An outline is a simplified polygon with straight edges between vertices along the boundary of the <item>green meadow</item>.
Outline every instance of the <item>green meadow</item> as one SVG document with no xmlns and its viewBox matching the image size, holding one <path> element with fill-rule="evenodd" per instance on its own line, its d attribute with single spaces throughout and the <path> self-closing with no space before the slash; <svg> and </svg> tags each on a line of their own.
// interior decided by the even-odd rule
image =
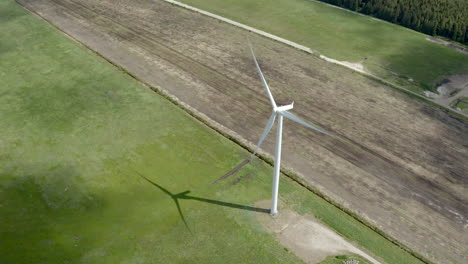
<svg viewBox="0 0 468 264">
<path fill-rule="evenodd" d="M 429 36 L 390 23 L 311 0 L 260 0 L 256 1 L 244 0 L 181 0 L 181 2 L 194 6 L 279 36 L 311 48 L 328 57 L 343 61 L 360 62 L 373 73 L 384 79 L 418 92 L 425 90 L 433 90 L 438 83 L 450 75 L 468 72 L 468 56 L 441 45 L 430 42 L 425 39 Z"/>
<path fill-rule="evenodd" d="M 289 263 L 303 262 L 281 245 L 258 223 L 256 215 L 267 213 L 265 208 L 255 208 L 256 202 L 270 198 L 272 167 L 259 161 L 249 164 L 230 177 L 214 185 L 208 184 L 226 173 L 250 155 L 245 150 L 207 127 L 161 96 L 22 8 L 12 0 L 1 0 L 0 5 L 0 258 L 0 263 Z M 280 185 L 282 205 L 303 214 L 312 215 L 385 263 L 417 263 L 421 262 L 327 202 L 283 176 Z"/>
</svg>

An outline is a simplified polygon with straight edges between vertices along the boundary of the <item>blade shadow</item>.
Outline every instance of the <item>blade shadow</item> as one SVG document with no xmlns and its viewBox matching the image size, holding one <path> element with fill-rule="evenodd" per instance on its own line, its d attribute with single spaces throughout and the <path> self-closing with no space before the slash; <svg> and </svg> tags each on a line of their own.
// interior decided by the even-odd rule
<svg viewBox="0 0 468 264">
<path fill-rule="evenodd" d="M 163 187 L 156 183 L 150 180 L 144 176 L 137 172 L 139 175 L 141 177 L 148 182 L 162 191 L 166 194 L 171 197 L 171 198 L 174 202 L 177 208 L 178 213 L 184 224 L 187 229 L 191 232 L 191 229 L 190 229 L 186 220 L 183 214 L 180 204 L 178 200 L 178 195 L 185 193 L 174 194 L 169 191 Z"/>
<path fill-rule="evenodd" d="M 230 171 L 221 177 L 210 183 L 210 184 L 214 184 L 238 172 L 238 171 L 249 163 L 250 163 L 251 159 L 251 158 L 247 159 L 246 159 L 243 161 L 238 165 Z"/>
</svg>

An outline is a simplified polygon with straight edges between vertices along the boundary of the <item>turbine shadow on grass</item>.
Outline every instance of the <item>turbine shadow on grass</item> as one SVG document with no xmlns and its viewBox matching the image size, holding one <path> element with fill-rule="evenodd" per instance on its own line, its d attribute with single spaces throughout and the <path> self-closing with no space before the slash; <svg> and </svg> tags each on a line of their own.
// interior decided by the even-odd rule
<svg viewBox="0 0 468 264">
<path fill-rule="evenodd" d="M 191 192 L 188 190 L 175 194 L 158 184 L 152 181 L 141 174 L 137 172 L 139 175 L 141 177 L 149 183 L 156 187 L 163 192 L 169 196 L 170 196 L 176 205 L 178 212 L 180 217 L 184 223 L 185 227 L 191 232 L 180 205 L 179 200 L 194 200 L 222 206 L 262 213 L 269 213 L 271 210 L 261 208 L 238 204 L 210 199 L 188 195 Z M 231 175 L 236 172 L 242 167 L 246 165 L 247 163 L 238 166 L 227 174 Z"/>
</svg>

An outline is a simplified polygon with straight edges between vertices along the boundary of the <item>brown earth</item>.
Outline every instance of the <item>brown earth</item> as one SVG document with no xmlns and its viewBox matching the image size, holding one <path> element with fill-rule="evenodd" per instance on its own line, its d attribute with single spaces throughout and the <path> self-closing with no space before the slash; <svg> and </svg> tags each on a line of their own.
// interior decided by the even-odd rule
<svg viewBox="0 0 468 264">
<path fill-rule="evenodd" d="M 337 201 L 361 215 L 378 227 L 425 256 L 441 263 L 468 263 L 468 161 L 468 122 L 455 117 L 343 67 L 332 64 L 315 57 L 217 21 L 163 2 L 147 0 L 17 0 L 28 8 L 143 81 L 161 89 L 175 97 L 187 106 L 197 110 L 200 116 L 223 127 L 230 134 L 250 142 L 257 142 L 271 111 L 267 97 L 262 88 L 246 43 L 246 35 L 252 40 L 258 58 L 277 102 L 288 103 L 295 100 L 294 113 L 336 134 L 338 138 L 323 136 L 286 121 L 284 129 L 283 150 L 283 164 L 299 173 L 309 182 Z M 274 137 L 270 136 L 264 144 L 267 152 L 272 154 Z"/>
</svg>

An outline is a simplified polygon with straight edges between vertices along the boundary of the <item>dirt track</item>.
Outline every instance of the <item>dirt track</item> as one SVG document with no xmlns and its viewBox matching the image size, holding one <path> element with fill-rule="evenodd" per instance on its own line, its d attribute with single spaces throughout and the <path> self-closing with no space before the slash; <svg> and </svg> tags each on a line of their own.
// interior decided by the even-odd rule
<svg viewBox="0 0 468 264">
<path fill-rule="evenodd" d="M 342 67 L 327 63 L 320 59 L 217 21 L 164 3 L 148 0 L 101 0 L 20 0 L 20 2 L 69 34 L 144 81 L 160 88 L 251 142 L 257 141 L 270 113 L 268 100 L 261 86 L 246 44 L 246 35 L 252 40 L 257 56 L 277 100 L 283 104 L 295 100 L 295 113 L 339 135 L 339 139 L 334 139 L 305 130 L 290 122 L 285 121 L 283 156 L 284 164 L 303 175 L 305 179 L 341 203 L 364 216 L 375 225 L 424 255 L 441 263 L 468 263 L 468 175 L 468 123 L 454 117 Z M 265 143 L 265 149 L 272 154 L 274 137 L 270 136 Z"/>
<path fill-rule="evenodd" d="M 288 209 L 283 209 L 277 217 L 273 218 L 266 214 L 258 214 L 257 218 L 265 227 L 268 231 L 274 233 L 278 240 L 286 247 L 291 250 L 306 263 L 314 264 L 319 263 L 327 257 L 332 256 L 351 254 L 356 254 L 363 257 L 373 264 L 380 264 L 382 263 L 373 258 L 333 231 L 329 227 L 325 226 L 312 217 L 307 215 L 300 215 L 295 212 Z M 263 208 L 267 208 L 270 204 L 270 200 L 264 200 L 255 204 Z"/>
</svg>

